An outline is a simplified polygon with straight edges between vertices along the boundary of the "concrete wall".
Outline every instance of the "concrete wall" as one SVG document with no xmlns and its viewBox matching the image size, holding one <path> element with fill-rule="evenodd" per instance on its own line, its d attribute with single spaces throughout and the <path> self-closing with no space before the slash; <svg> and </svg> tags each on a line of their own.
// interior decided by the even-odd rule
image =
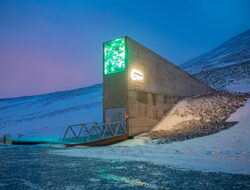
<svg viewBox="0 0 250 190">
<path fill-rule="evenodd" d="M 114 121 L 112 118 L 116 118 L 116 116 L 111 117 L 108 110 L 111 108 L 126 108 L 127 106 L 127 73 L 126 71 L 124 72 L 116 73 L 108 75 L 104 75 L 103 80 L 103 120 L 106 124 L 107 121 L 108 123 Z M 123 119 L 123 124 L 126 125 L 125 120 L 124 121 L 125 118 L 126 112 Z M 106 115 L 106 111 L 107 109 L 107 113 Z M 114 112 L 114 114 L 118 114 L 116 113 Z M 113 109 L 116 110 L 117 112 L 117 109 Z"/>
<path fill-rule="evenodd" d="M 126 71 L 124 72 L 116 73 L 108 75 L 105 75 L 105 77 L 103 77 L 103 108 L 119 108 L 124 107 L 125 109 L 127 102 L 127 73 Z"/>
<path fill-rule="evenodd" d="M 104 116 L 106 108 L 118 108 L 125 107 L 129 117 L 127 124 L 129 136 L 132 136 L 151 130 L 154 126 L 162 117 L 166 113 L 180 100 L 185 97 L 201 94 L 211 93 L 213 89 L 207 86 L 191 76 L 187 73 L 158 55 L 129 38 L 126 36 L 126 63 L 127 61 L 125 72 L 116 73 L 108 75 L 104 75 L 103 80 L 103 99 Z M 137 69 L 143 73 L 144 77 L 142 81 L 133 81 L 131 78 L 130 73 L 132 69 Z"/>
<path fill-rule="evenodd" d="M 151 130 L 156 123 L 171 109 L 173 105 L 175 105 L 178 101 L 182 99 L 182 97 L 178 96 L 169 96 L 161 94 L 155 93 L 145 92 L 141 91 L 129 90 L 128 93 L 128 105 L 127 110 L 129 117 L 128 121 L 129 131 L 129 135 L 132 136 Z M 143 101 L 140 97 L 142 93 L 146 93 L 147 101 Z"/>
<path fill-rule="evenodd" d="M 154 125 L 161 119 L 163 115 L 167 112 L 180 100 L 185 97 L 201 94 L 211 93 L 213 89 L 194 78 L 187 73 L 158 55 L 129 38 L 126 39 L 127 49 L 128 74 L 127 77 L 128 89 L 127 110 L 129 117 L 128 123 L 129 129 L 129 136 L 131 136 L 151 130 Z M 130 76 L 130 73 L 133 68 L 140 70 L 144 75 L 144 79 L 140 81 L 133 81 Z"/>
</svg>

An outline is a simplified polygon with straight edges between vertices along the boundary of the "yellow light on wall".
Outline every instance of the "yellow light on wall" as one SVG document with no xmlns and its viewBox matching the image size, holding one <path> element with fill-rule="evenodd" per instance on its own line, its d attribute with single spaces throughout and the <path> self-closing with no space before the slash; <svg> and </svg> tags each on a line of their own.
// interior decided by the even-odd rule
<svg viewBox="0 0 250 190">
<path fill-rule="evenodd" d="M 131 72 L 130 76 L 131 74 L 131 79 L 136 81 L 137 80 L 142 80 L 143 78 L 143 73 L 140 71 L 136 69 L 132 69 Z"/>
</svg>

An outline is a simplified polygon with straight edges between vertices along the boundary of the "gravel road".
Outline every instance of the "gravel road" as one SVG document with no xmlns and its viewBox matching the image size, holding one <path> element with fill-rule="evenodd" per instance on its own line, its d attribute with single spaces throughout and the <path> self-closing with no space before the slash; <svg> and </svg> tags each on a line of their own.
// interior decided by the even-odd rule
<svg viewBox="0 0 250 190">
<path fill-rule="evenodd" d="M 68 157 L 51 154 L 51 151 L 59 149 L 59 148 L 32 146 L 0 146 L 0 189 L 51 189 L 250 189 L 250 176 L 246 175 L 236 175 L 223 173 L 219 173 L 196 171 L 190 171 L 152 164 L 145 162 L 129 162 L 88 158 Z"/>
</svg>

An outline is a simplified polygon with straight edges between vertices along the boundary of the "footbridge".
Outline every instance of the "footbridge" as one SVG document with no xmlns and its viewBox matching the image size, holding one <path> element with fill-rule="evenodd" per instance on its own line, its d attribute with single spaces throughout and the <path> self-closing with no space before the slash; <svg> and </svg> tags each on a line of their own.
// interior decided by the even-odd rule
<svg viewBox="0 0 250 190">
<path fill-rule="evenodd" d="M 119 122 L 114 122 L 98 124 L 97 122 L 84 123 L 80 124 L 73 125 L 69 125 L 65 132 L 63 139 L 63 141 L 66 147 L 79 146 L 79 145 L 86 146 L 102 146 L 112 144 L 116 142 L 122 141 L 127 139 L 128 137 L 127 129 L 124 125 L 125 121 L 117 121 Z"/>
</svg>

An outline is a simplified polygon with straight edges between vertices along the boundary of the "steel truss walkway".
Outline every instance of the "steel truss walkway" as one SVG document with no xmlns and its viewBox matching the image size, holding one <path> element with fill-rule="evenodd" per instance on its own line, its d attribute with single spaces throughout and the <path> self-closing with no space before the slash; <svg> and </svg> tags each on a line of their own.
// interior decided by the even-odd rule
<svg viewBox="0 0 250 190">
<path fill-rule="evenodd" d="M 128 139 L 128 135 L 127 130 L 123 123 L 123 122 L 118 121 L 120 122 L 115 122 L 98 124 L 97 122 L 84 123 L 80 124 L 73 125 L 69 125 L 65 132 L 63 139 L 63 141 L 66 147 L 79 146 L 77 145 L 90 146 L 101 146 L 110 144 L 114 143 Z M 71 133 L 71 137 L 68 137 L 70 133 Z"/>
</svg>

